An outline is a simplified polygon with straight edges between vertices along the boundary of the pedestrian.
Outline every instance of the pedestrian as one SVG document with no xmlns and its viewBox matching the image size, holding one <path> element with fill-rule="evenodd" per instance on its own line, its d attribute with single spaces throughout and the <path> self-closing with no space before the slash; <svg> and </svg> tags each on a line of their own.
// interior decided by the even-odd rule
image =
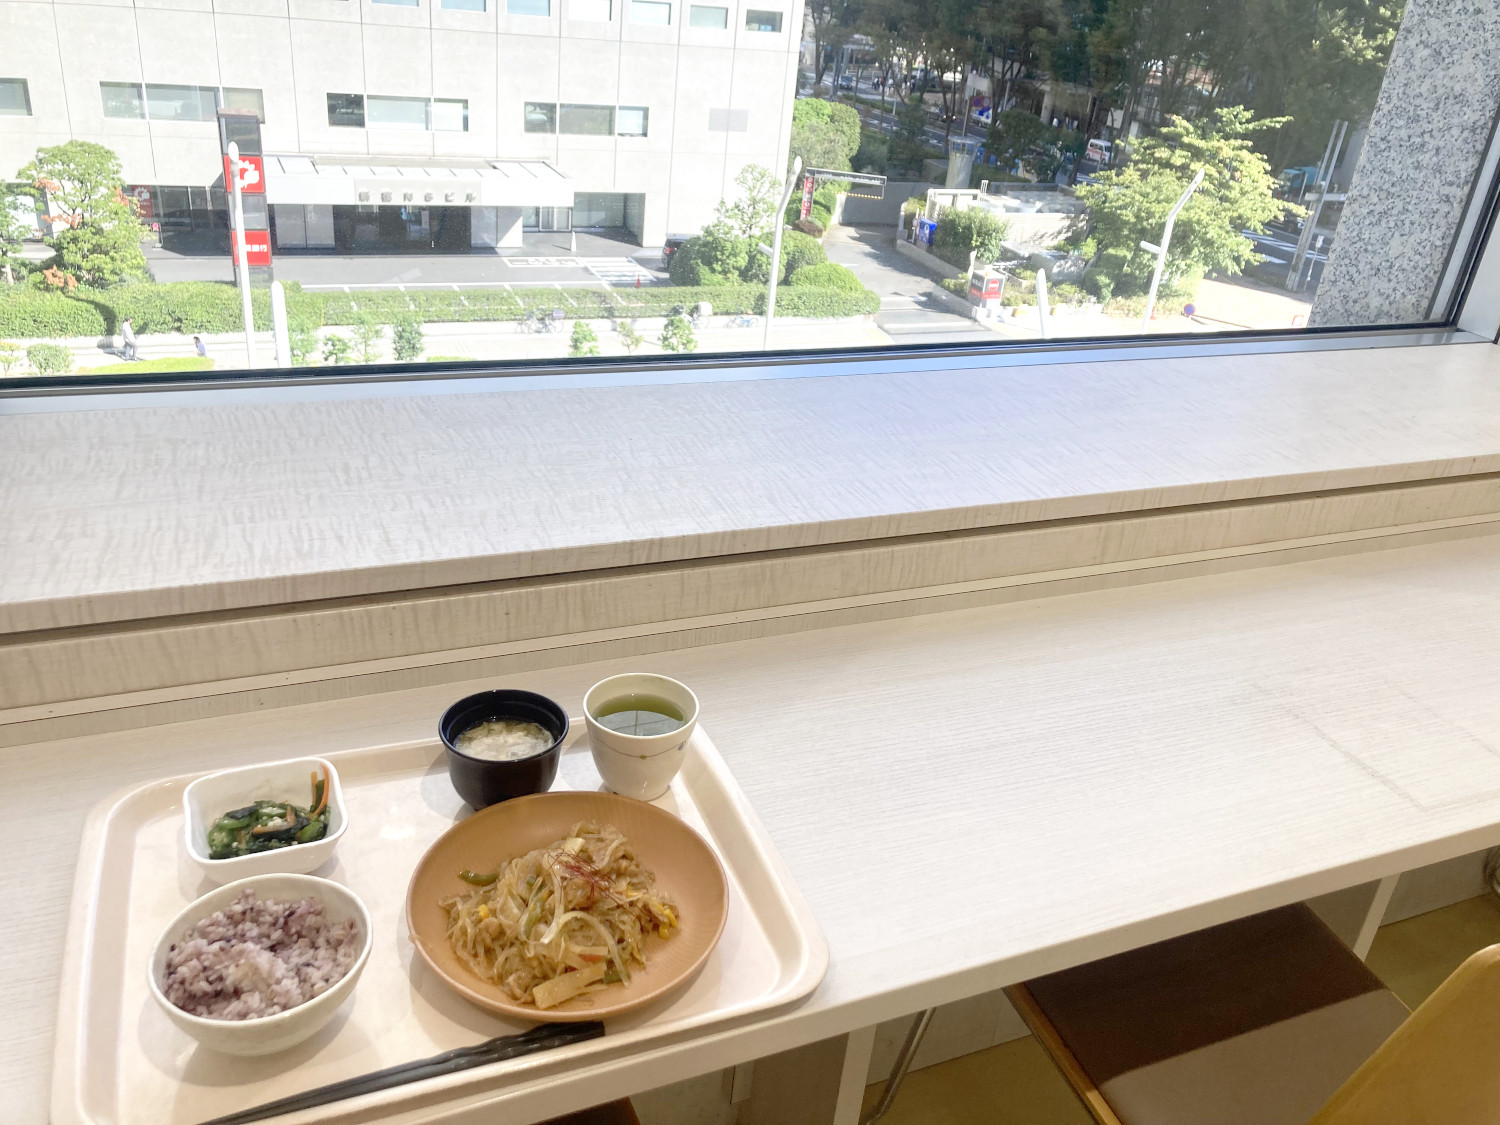
<svg viewBox="0 0 1500 1125">
<path fill-rule="evenodd" d="M 122 322 L 121 330 L 124 358 L 128 361 L 134 361 L 138 358 L 136 337 L 131 319 L 127 318 Z"/>
<path fill-rule="evenodd" d="M 201 337 L 194 335 L 193 340 L 196 353 L 199 357 L 207 357 L 206 347 Z"/>
</svg>

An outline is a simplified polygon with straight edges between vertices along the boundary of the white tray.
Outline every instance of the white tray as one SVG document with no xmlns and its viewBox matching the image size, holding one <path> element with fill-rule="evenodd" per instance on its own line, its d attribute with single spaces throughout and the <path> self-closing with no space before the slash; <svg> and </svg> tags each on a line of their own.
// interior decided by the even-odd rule
<svg viewBox="0 0 1500 1125">
<path fill-rule="evenodd" d="M 442 747 L 436 740 L 327 755 L 340 771 L 350 824 L 333 860 L 315 873 L 343 882 L 363 898 L 375 926 L 375 948 L 353 996 L 329 1026 L 302 1046 L 265 1059 L 236 1059 L 201 1048 L 168 1020 L 147 994 L 145 968 L 155 938 L 181 907 L 211 888 L 181 850 L 181 797 L 190 775 L 144 784 L 100 804 L 85 823 L 65 950 L 54 1066 L 52 1113 L 53 1125 L 184 1125 L 352 1076 L 525 1028 L 468 1004 L 415 959 L 403 916 L 409 874 L 429 844 L 466 811 L 448 781 Z M 695 982 L 661 1003 L 611 1021 L 598 1039 L 276 1119 L 278 1125 L 338 1120 L 383 1121 L 407 1114 L 439 1116 L 444 1108 L 498 1107 L 532 1086 L 666 1042 L 745 1022 L 802 998 L 816 988 L 828 966 L 827 947 L 816 922 L 723 760 L 700 725 L 692 738 L 682 771 L 658 803 L 700 831 L 723 860 L 730 886 L 730 910 L 723 938 Z M 599 788 L 599 780 L 581 730 L 566 746 L 554 790 Z"/>
</svg>

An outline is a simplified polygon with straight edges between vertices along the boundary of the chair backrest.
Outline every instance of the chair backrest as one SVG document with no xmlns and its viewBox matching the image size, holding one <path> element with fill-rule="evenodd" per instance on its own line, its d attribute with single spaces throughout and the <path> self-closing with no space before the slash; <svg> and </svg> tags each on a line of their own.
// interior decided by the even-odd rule
<svg viewBox="0 0 1500 1125">
<path fill-rule="evenodd" d="M 1308 1125 L 1490 1125 L 1500 1120 L 1500 944 L 1471 955 L 1337 1091 Z"/>
</svg>

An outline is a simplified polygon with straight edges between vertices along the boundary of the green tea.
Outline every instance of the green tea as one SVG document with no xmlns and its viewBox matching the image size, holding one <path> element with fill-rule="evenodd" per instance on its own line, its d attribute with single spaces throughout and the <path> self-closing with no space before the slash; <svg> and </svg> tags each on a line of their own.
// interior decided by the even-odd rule
<svg viewBox="0 0 1500 1125">
<path fill-rule="evenodd" d="M 641 693 L 631 693 L 608 700 L 594 709 L 593 717 L 600 725 L 623 734 L 644 737 L 651 737 L 669 733 L 685 725 L 686 719 L 681 708 L 663 697 Z"/>
</svg>

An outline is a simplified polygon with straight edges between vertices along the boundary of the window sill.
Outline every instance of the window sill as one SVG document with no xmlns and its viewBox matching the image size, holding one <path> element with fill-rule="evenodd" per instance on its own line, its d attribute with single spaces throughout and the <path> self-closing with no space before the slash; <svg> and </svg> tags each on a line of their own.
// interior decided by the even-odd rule
<svg viewBox="0 0 1500 1125">
<path fill-rule="evenodd" d="M 857 376 L 442 393 L 436 384 L 406 384 L 409 394 L 266 402 L 220 390 L 218 403 L 115 409 L 14 413 L 6 417 L 0 500 L 8 517 L 0 528 L 0 634 L 931 534 L 1500 472 L 1500 389 L 1495 348 L 1483 344 L 1075 363 L 1061 366 L 880 370 Z"/>
</svg>

